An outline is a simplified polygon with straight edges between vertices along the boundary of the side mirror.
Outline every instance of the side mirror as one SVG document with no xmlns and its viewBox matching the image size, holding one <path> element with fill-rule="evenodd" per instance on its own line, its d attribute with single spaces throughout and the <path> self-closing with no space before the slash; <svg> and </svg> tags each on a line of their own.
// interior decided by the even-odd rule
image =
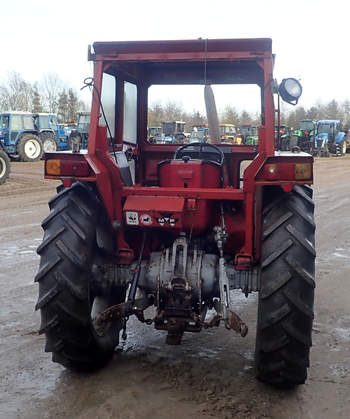
<svg viewBox="0 0 350 419">
<path fill-rule="evenodd" d="M 293 78 L 287 78 L 282 80 L 279 87 L 278 92 L 284 101 L 290 104 L 295 105 L 298 103 L 298 99 L 299 99 L 302 93 L 302 87 L 299 81 Z"/>
</svg>

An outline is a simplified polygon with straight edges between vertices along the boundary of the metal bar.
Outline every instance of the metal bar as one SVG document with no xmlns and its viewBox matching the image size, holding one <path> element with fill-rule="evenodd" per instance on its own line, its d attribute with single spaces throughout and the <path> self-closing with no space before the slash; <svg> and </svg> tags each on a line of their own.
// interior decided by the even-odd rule
<svg viewBox="0 0 350 419">
<path fill-rule="evenodd" d="M 110 53 L 96 54 L 95 61 L 103 61 L 107 60 L 116 61 L 168 61 L 175 60 L 198 61 L 204 61 L 206 56 L 204 52 L 177 52 L 171 53 L 159 52 L 161 53 L 154 52 L 122 53 L 114 52 L 116 53 L 108 52 Z M 214 60 L 254 60 L 269 56 L 269 54 L 240 51 L 238 52 L 230 51 L 225 52 L 208 52 L 207 57 L 207 61 Z"/>
<path fill-rule="evenodd" d="M 134 271 L 134 273 L 129 292 L 127 301 L 131 302 L 132 306 L 134 303 L 137 289 L 140 275 L 140 269 L 146 240 L 147 234 L 145 230 L 143 233 L 143 238 L 139 255 L 138 261 Z"/>
<path fill-rule="evenodd" d="M 187 198 L 217 200 L 245 200 L 245 194 L 242 190 L 227 188 L 223 189 L 215 188 L 177 188 L 155 187 L 147 187 L 135 186 L 133 187 L 124 187 L 122 190 L 122 196 L 125 197 L 132 195 L 139 196 L 177 196 L 183 198 Z"/>
</svg>

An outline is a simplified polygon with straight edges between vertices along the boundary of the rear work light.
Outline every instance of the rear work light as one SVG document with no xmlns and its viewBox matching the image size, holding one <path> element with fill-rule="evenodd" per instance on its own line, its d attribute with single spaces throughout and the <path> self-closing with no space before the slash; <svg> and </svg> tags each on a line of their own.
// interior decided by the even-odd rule
<svg viewBox="0 0 350 419">
<path fill-rule="evenodd" d="M 290 163 L 284 164 L 267 164 L 264 168 L 264 178 L 269 181 L 278 180 L 284 181 L 289 180 L 308 180 L 312 179 L 312 167 L 311 163 L 296 163 L 298 164 Z"/>
<path fill-rule="evenodd" d="M 68 160 L 64 159 L 60 160 L 61 159 L 51 159 L 46 161 L 46 174 L 53 176 L 89 176 L 89 164 L 85 161 Z"/>
</svg>

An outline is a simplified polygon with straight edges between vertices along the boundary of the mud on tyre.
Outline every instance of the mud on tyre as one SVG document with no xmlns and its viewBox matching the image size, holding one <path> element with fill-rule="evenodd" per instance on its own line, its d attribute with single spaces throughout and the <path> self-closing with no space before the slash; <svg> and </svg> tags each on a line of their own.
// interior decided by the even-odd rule
<svg viewBox="0 0 350 419">
<path fill-rule="evenodd" d="M 98 290 L 92 286 L 92 266 L 98 258 L 103 258 L 102 250 L 97 247 L 96 236 L 96 227 L 98 220 L 106 217 L 102 207 L 93 189 L 78 181 L 69 188 L 58 188 L 58 194 L 49 202 L 50 214 L 43 222 L 44 236 L 42 244 L 38 247 L 37 251 L 41 258 L 39 271 L 35 278 L 39 285 L 39 298 L 35 308 L 41 310 L 41 320 L 40 333 L 45 333 L 46 337 L 45 351 L 53 353 L 52 359 L 70 369 L 87 371 L 101 367 L 106 364 L 112 355 L 115 347 L 118 343 L 121 325 L 119 321 L 105 325 L 103 329 L 96 327 L 93 320 L 94 312 L 103 310 L 109 306 L 125 300 L 125 289 L 118 289 Z"/>
<path fill-rule="evenodd" d="M 296 185 L 290 193 L 279 193 L 265 205 L 263 213 L 261 279 L 259 298 L 256 349 L 256 364 L 258 378 L 262 381 L 273 384 L 291 386 L 304 383 L 307 377 L 307 369 L 309 365 L 309 354 L 312 343 L 311 338 L 315 281 L 315 242 L 314 238 L 315 226 L 313 218 L 314 208 L 312 197 L 312 189 L 307 186 Z"/>
</svg>

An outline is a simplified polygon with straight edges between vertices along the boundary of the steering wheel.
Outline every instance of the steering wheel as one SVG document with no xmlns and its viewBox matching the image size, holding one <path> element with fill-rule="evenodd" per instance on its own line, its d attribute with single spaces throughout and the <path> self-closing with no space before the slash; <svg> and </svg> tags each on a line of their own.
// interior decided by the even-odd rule
<svg viewBox="0 0 350 419">
<path fill-rule="evenodd" d="M 177 149 L 174 154 L 174 159 L 181 159 L 186 156 L 188 156 L 191 158 L 196 158 L 202 160 L 208 160 L 213 161 L 222 165 L 224 160 L 224 154 L 222 150 L 218 147 L 212 144 L 208 143 L 197 142 L 193 142 L 182 146 Z"/>
</svg>

